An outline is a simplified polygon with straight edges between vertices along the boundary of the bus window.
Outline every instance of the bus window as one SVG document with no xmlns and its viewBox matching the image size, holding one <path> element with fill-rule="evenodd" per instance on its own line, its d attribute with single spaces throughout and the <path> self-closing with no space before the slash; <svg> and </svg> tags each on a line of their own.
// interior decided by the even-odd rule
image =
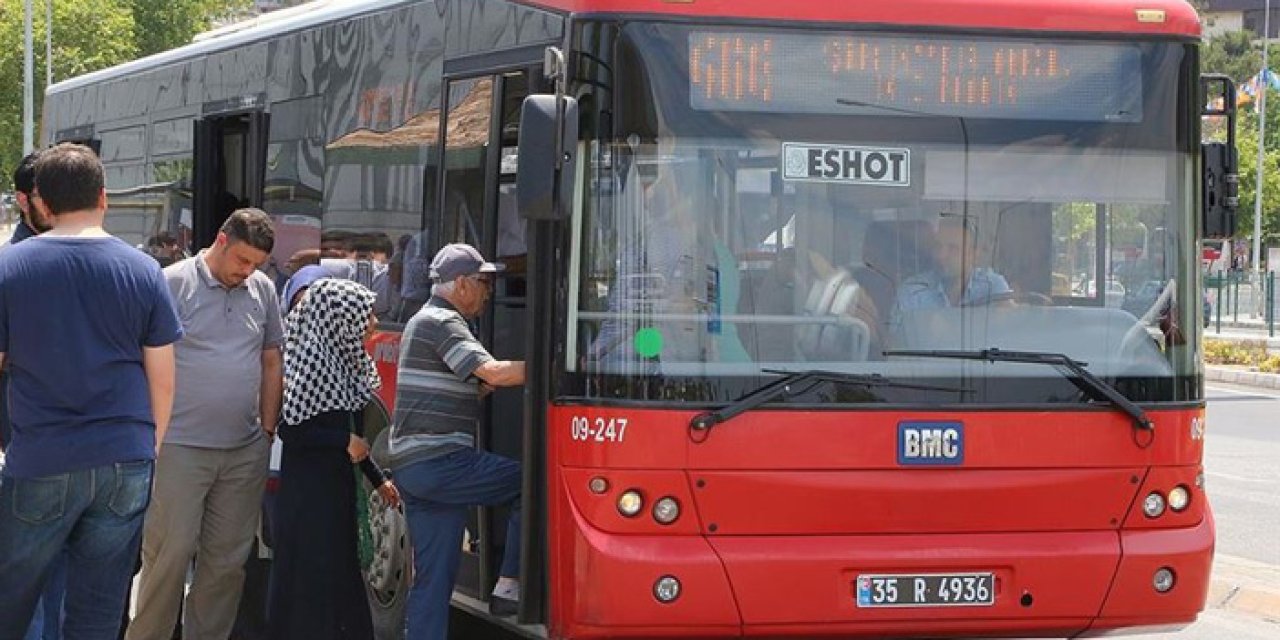
<svg viewBox="0 0 1280 640">
<path fill-rule="evenodd" d="M 493 78 L 487 77 L 454 80 L 448 86 L 447 94 L 449 103 L 445 144 L 445 171 L 443 185 L 443 203 L 442 230 L 439 245 L 458 242 L 481 246 L 483 200 L 485 181 L 485 155 L 489 138 L 493 104 Z"/>
</svg>

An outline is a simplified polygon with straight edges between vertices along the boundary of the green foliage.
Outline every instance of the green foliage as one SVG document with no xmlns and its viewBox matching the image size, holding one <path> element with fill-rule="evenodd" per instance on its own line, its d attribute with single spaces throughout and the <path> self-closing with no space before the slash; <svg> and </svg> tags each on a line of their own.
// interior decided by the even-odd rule
<svg viewBox="0 0 1280 640">
<path fill-rule="evenodd" d="M 1201 70 L 1206 73 L 1219 73 L 1227 75 L 1238 83 L 1242 83 L 1257 73 L 1261 67 L 1261 46 L 1254 44 L 1254 33 L 1246 31 L 1238 31 L 1223 34 L 1205 41 L 1201 50 Z M 1279 51 L 1272 45 L 1270 55 L 1273 59 Z"/>
<path fill-rule="evenodd" d="M 1269 355 L 1265 341 L 1230 341 L 1211 339 L 1205 339 L 1204 344 L 1204 361 L 1209 364 L 1215 364 L 1245 366 L 1268 372 L 1275 372 L 1280 369 L 1280 355 Z"/>
<path fill-rule="evenodd" d="M 1241 85 L 1257 74 L 1261 67 L 1261 44 L 1251 32 L 1239 31 L 1219 35 L 1204 41 L 1201 51 L 1201 67 L 1203 73 L 1224 73 Z M 1262 223 L 1263 244 L 1280 243 L 1280 91 L 1270 90 L 1267 95 L 1266 141 L 1264 159 Z M 1258 127 L 1257 100 L 1241 107 L 1237 124 L 1237 147 L 1240 165 L 1240 197 L 1238 237 L 1244 238 L 1253 236 L 1258 176 Z M 1223 127 L 1217 122 L 1206 122 L 1206 138 L 1221 140 Z M 1269 64 L 1273 70 L 1280 67 L 1280 44 L 1273 43 L 1269 48 Z"/>
<path fill-rule="evenodd" d="M 123 0 L 61 0 L 54 2 L 53 69 L 55 79 L 63 79 L 130 60 L 136 55 L 137 50 L 133 40 L 135 23 Z M 0 191 L 11 190 L 12 172 L 22 154 L 23 83 L 19 82 L 0 82 Z M 23 79 L 23 54 L 24 0 L 0 0 L 0 68 L 0 77 Z M 36 115 L 38 120 L 43 101 L 41 88 L 45 86 L 45 38 L 46 30 L 44 3 L 35 1 L 33 21 L 35 48 L 35 93 Z"/>
<path fill-rule="evenodd" d="M 136 42 L 139 56 L 145 56 L 175 48 L 189 43 L 192 36 L 206 30 L 214 23 L 237 15 L 252 5 L 252 0 L 124 0 L 130 8 L 137 26 Z"/>
<path fill-rule="evenodd" d="M 56 82 L 189 43 L 192 36 L 206 30 L 217 20 L 239 14 L 252 4 L 252 0 L 53 0 L 53 74 Z M 0 82 L 0 193 L 11 190 L 12 171 L 22 156 L 24 0 L 0 0 L 0 78 L 20 80 Z M 35 49 L 35 95 L 37 128 L 40 120 L 45 82 L 45 3 L 35 0 L 33 22 Z"/>
<path fill-rule="evenodd" d="M 1266 342 L 1260 341 L 1231 341 L 1212 339 L 1204 339 L 1204 359 L 1206 363 L 1215 364 L 1252 366 L 1267 358 Z"/>
<path fill-rule="evenodd" d="M 1280 242 L 1280 91 L 1270 90 L 1267 96 L 1267 121 L 1265 129 L 1266 143 L 1264 158 L 1262 229 L 1264 245 Z M 1237 126 L 1237 145 L 1240 175 L 1239 190 L 1240 199 L 1238 237 L 1252 237 L 1256 202 L 1258 171 L 1258 119 L 1256 111 L 1250 106 L 1241 110 Z"/>
</svg>

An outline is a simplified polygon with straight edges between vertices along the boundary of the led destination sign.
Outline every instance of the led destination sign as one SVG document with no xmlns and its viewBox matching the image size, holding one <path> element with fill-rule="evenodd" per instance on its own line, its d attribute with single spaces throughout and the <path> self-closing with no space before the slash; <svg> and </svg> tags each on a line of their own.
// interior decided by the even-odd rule
<svg viewBox="0 0 1280 640">
<path fill-rule="evenodd" d="M 921 115 L 1107 122 L 1139 122 L 1142 111 L 1141 51 L 1137 45 L 874 35 L 779 32 L 703 32 L 690 33 L 688 58 L 691 106 L 697 110 L 876 115 Z"/>
</svg>

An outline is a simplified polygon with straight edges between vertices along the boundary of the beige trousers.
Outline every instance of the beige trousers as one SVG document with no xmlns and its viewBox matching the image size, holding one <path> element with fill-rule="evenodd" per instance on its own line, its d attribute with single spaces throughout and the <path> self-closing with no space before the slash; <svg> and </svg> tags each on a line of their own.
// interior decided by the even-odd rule
<svg viewBox="0 0 1280 640">
<path fill-rule="evenodd" d="M 249 445 L 232 450 L 206 449 L 177 445 L 164 445 L 157 460 L 152 502 L 145 518 L 142 551 L 142 564 L 135 617 L 127 629 L 126 640 L 166 640 L 171 637 L 182 601 L 186 577 L 194 557 L 195 567 L 193 581 L 186 599 L 183 626 L 183 640 L 227 640 L 233 627 L 244 582 L 243 566 L 250 553 L 259 522 L 271 447 L 264 437 Z"/>
</svg>

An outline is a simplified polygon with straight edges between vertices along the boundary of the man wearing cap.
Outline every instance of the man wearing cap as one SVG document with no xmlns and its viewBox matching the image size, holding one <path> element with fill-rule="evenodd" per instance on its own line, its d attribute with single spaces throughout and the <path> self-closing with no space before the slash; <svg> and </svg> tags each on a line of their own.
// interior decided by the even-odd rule
<svg viewBox="0 0 1280 640">
<path fill-rule="evenodd" d="M 518 570 L 519 564 L 521 470 L 518 462 L 474 448 L 481 398 L 494 387 L 517 386 L 525 382 L 525 362 L 496 360 L 472 334 L 468 323 L 486 309 L 495 276 L 505 266 L 487 262 L 475 248 L 462 243 L 443 246 L 431 263 L 432 297 L 406 324 L 402 337 L 390 450 L 395 482 L 402 493 L 415 554 L 415 580 L 408 602 L 408 637 L 417 640 L 446 638 L 450 600 L 458 567 L 468 507 L 510 505 L 504 558 L 490 608 L 497 615 L 511 615 L 519 598 Z"/>
</svg>

